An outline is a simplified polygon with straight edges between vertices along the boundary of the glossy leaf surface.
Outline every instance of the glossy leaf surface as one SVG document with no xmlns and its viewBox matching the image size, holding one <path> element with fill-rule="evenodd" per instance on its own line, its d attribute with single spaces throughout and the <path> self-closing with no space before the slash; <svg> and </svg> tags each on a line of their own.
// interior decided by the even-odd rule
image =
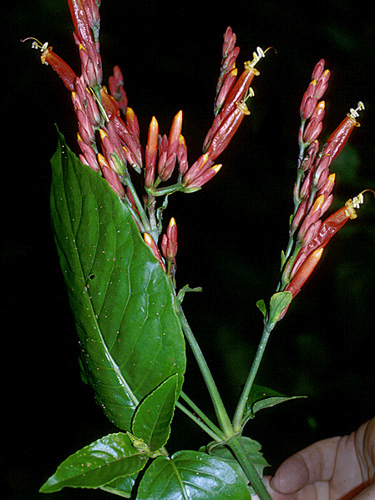
<svg viewBox="0 0 375 500">
<path fill-rule="evenodd" d="M 245 483 L 232 467 L 225 462 L 201 452 L 189 451 L 179 451 L 170 458 L 159 457 L 148 467 L 140 483 L 136 500 L 159 500 L 163 499 L 174 500 L 226 500 L 231 499 L 251 500 L 250 494 Z"/>
<path fill-rule="evenodd" d="M 148 457 L 137 450 L 133 447 L 129 438 L 125 433 L 117 433 L 115 434 L 110 434 L 98 440 L 83 448 L 67 458 L 57 469 L 54 475 L 50 477 L 46 483 L 41 487 L 40 492 L 45 493 L 50 493 L 58 491 L 65 487 L 97 488 L 103 486 L 127 475 L 131 476 L 141 470 L 146 464 Z"/>
<path fill-rule="evenodd" d="M 263 477 L 263 472 L 265 467 L 269 466 L 261 451 L 261 444 L 258 442 L 246 436 L 242 436 L 241 440 L 248 456 L 260 477 Z M 243 480 L 245 485 L 249 482 L 246 475 L 238 461 L 234 457 L 228 446 L 222 445 L 212 447 L 210 454 L 224 461 L 230 465 Z M 248 486 L 248 489 L 251 494 L 255 494 L 252 488 Z"/>
<path fill-rule="evenodd" d="M 148 396 L 142 402 L 137 409 L 132 424 L 132 433 L 138 438 L 142 439 L 150 449 L 151 452 L 159 449 L 165 445 L 169 436 L 171 423 L 175 409 L 177 385 L 178 384 L 177 375 L 173 375 L 165 381 Z"/>
<path fill-rule="evenodd" d="M 129 430 L 132 416 L 139 402 L 172 374 L 178 373 L 180 390 L 185 366 L 185 345 L 179 321 L 173 310 L 174 294 L 168 279 L 150 250 L 144 243 L 128 209 L 100 175 L 81 163 L 65 144 L 63 136 L 59 135 L 58 149 L 51 161 L 53 174 L 51 205 L 52 222 L 61 265 L 66 284 L 79 338 L 81 357 L 86 379 L 94 389 L 97 401 L 110 421 L 122 429 Z"/>
</svg>

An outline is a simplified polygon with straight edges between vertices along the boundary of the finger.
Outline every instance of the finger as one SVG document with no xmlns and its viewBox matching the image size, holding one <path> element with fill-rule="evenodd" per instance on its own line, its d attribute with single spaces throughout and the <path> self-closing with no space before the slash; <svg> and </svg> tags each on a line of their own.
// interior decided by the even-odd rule
<svg viewBox="0 0 375 500">
<path fill-rule="evenodd" d="M 288 496 L 288 497 L 285 496 L 279 493 L 274 491 L 271 487 L 270 482 L 272 478 L 271 476 L 264 476 L 263 479 L 264 485 L 265 483 L 266 488 L 272 499 L 273 500 L 294 500 L 294 498 Z M 260 500 L 260 498 L 256 495 L 252 495 L 250 500 Z"/>
<path fill-rule="evenodd" d="M 271 482 L 272 488 L 279 493 L 290 494 L 297 492 L 309 484 L 316 482 L 327 481 L 332 477 L 335 466 L 335 462 L 338 444 L 341 437 L 334 437 L 316 443 L 295 454 L 282 463 Z"/>
<path fill-rule="evenodd" d="M 372 485 L 366 488 L 357 495 L 355 496 L 350 496 L 348 495 L 347 499 L 360 500 L 373 500 L 375 497 L 375 484 Z M 344 500 L 346 500 L 345 497 Z"/>
</svg>

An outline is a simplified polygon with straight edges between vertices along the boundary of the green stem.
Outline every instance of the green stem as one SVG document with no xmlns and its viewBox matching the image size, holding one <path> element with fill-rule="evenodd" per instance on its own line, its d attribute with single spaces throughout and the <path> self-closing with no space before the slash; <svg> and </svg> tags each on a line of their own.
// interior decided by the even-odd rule
<svg viewBox="0 0 375 500">
<path fill-rule="evenodd" d="M 221 435 L 218 434 L 213 431 L 210 426 L 206 425 L 201 419 L 189 410 L 178 401 L 176 403 L 176 407 L 178 408 L 193 421 L 205 432 L 213 439 L 218 442 L 222 441 L 226 437 L 221 437 L 222 434 L 220 430 Z"/>
<path fill-rule="evenodd" d="M 233 429 L 229 418 L 218 390 L 215 382 L 205 359 L 198 343 L 197 342 L 180 305 L 176 299 L 176 312 L 180 320 L 186 338 L 192 350 L 206 384 L 208 390 L 220 425 L 222 430 L 227 437 L 233 436 Z"/>
<path fill-rule="evenodd" d="M 130 176 L 127 176 L 125 179 L 126 186 L 128 187 L 132 195 L 134 200 L 143 226 L 146 232 L 151 232 L 151 229 L 149 220 L 146 214 L 142 204 L 134 187 L 130 179 Z"/>
<path fill-rule="evenodd" d="M 197 415 L 199 419 L 200 419 L 216 434 L 216 438 L 217 436 L 221 442 L 223 440 L 226 438 L 221 429 L 216 426 L 204 413 L 186 394 L 182 391 L 180 396 L 192 409 Z"/>
<path fill-rule="evenodd" d="M 256 493 L 261 500 L 272 500 L 261 478 L 257 472 L 248 455 L 240 438 L 236 434 L 227 441 L 227 445 L 229 446 L 245 473 Z"/>
<path fill-rule="evenodd" d="M 147 192 L 151 194 L 156 197 L 158 196 L 162 196 L 169 195 L 177 191 L 181 190 L 181 182 L 178 182 L 169 186 L 161 188 L 157 188 L 158 183 L 156 182 L 155 181 L 154 185 L 147 189 Z"/>
<path fill-rule="evenodd" d="M 269 339 L 270 334 L 276 323 L 270 324 L 266 321 L 263 330 L 262 336 L 257 349 L 256 354 L 251 367 L 244 387 L 241 395 L 234 415 L 233 422 L 233 427 L 235 432 L 239 432 L 241 430 L 243 417 L 247 401 L 256 376 L 261 362 L 263 357 L 266 346 Z"/>
</svg>

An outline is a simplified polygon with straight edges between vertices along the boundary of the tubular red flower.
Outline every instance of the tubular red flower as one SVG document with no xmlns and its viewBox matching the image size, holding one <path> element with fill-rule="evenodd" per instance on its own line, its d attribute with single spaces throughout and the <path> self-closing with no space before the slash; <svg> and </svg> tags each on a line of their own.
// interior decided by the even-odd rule
<svg viewBox="0 0 375 500">
<path fill-rule="evenodd" d="M 149 188 L 153 185 L 154 181 L 155 169 L 158 147 L 159 132 L 159 128 L 158 123 L 155 117 L 153 116 L 150 123 L 148 133 L 148 137 L 147 144 L 145 150 L 145 187 Z"/>
<path fill-rule="evenodd" d="M 75 89 L 74 84 L 77 77 L 71 67 L 61 58 L 57 54 L 52 51 L 52 47 L 48 47 L 48 49 L 44 51 L 41 57 L 42 62 L 49 65 L 53 68 L 63 81 L 66 88 L 72 92 Z"/>
<path fill-rule="evenodd" d="M 38 40 L 33 37 L 29 37 L 20 41 L 24 42 L 32 39 L 32 47 L 42 52 L 41 56 L 41 60 L 42 64 L 50 65 L 56 72 L 59 75 L 67 89 L 73 92 L 75 89 L 75 84 L 77 77 L 72 69 L 63 59 L 53 52 L 53 46 L 48 46 L 48 42 L 43 44 Z"/>
<path fill-rule="evenodd" d="M 367 191 L 371 191 L 375 194 L 372 190 L 365 190 L 355 197 L 347 201 L 344 206 L 339 209 L 323 221 L 323 222 L 313 238 L 307 245 L 302 248 L 300 254 L 304 254 L 306 258 L 319 248 L 324 248 L 335 234 L 350 220 L 357 218 L 356 208 L 358 209 L 364 200 L 363 193 Z M 327 198 L 332 202 L 332 197 Z"/>
<path fill-rule="evenodd" d="M 284 291 L 290 291 L 292 294 L 292 299 L 298 294 L 302 287 L 306 282 L 315 268 L 322 256 L 323 252 L 323 248 L 319 248 L 310 254 L 305 260 L 296 273 L 294 277 L 290 283 L 286 286 Z"/>
<path fill-rule="evenodd" d="M 224 122 L 232 113 L 236 111 L 237 103 L 241 102 L 244 98 L 248 91 L 253 79 L 255 75 L 259 75 L 259 71 L 253 67 L 249 63 L 246 69 L 246 65 L 245 68 L 231 90 L 220 113 L 220 123 Z"/>
<path fill-rule="evenodd" d="M 245 115 L 249 115 L 250 112 L 244 102 L 237 102 L 234 110 L 223 122 L 219 127 L 216 133 L 213 137 L 208 148 L 206 153 L 213 162 L 226 148 L 238 129 Z"/>
<path fill-rule="evenodd" d="M 86 13 L 84 7 L 82 0 L 68 0 L 68 4 L 75 29 L 79 40 L 86 48 L 92 44 L 93 42 L 91 31 Z"/>
<path fill-rule="evenodd" d="M 357 108 L 352 110 L 331 135 L 328 140 L 323 149 L 323 154 L 330 156 L 332 162 L 342 150 L 355 127 L 359 127 L 361 125 L 356 121 L 356 117 L 358 117 L 358 111 L 364 109 L 364 106 L 362 102 L 359 102 Z"/>
<path fill-rule="evenodd" d="M 178 143 L 182 128 L 183 113 L 182 113 L 181 109 L 175 116 L 172 123 L 168 140 L 169 145 L 172 145 L 176 140 Z"/>
</svg>

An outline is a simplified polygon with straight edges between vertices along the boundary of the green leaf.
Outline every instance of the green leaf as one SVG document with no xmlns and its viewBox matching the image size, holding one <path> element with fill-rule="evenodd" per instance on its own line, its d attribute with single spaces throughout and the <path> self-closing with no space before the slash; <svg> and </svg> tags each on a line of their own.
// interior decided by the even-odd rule
<svg viewBox="0 0 375 500">
<path fill-rule="evenodd" d="M 256 413 L 261 410 L 272 407 L 285 402 L 290 401 L 296 399 L 303 398 L 306 396 L 286 396 L 270 388 L 255 384 L 253 384 L 246 406 L 244 414 L 244 421 L 254 418 Z"/>
<path fill-rule="evenodd" d="M 278 321 L 279 317 L 286 307 L 291 303 L 292 299 L 292 295 L 290 291 L 280 292 L 276 293 L 271 297 L 270 302 L 269 325 L 274 325 Z"/>
<path fill-rule="evenodd" d="M 118 478 L 104 486 L 101 486 L 100 489 L 109 493 L 125 498 L 131 498 L 133 488 L 138 475 L 138 472 L 130 476 L 122 477 Z"/>
<path fill-rule="evenodd" d="M 167 442 L 170 432 L 170 427 L 174 412 L 177 395 L 176 393 L 177 389 L 178 379 L 177 375 L 173 375 L 166 380 L 149 395 L 142 402 L 137 409 L 132 422 L 132 432 L 134 436 L 143 440 L 148 446 L 151 452 L 162 448 Z"/>
<path fill-rule="evenodd" d="M 256 305 L 263 315 L 264 319 L 266 320 L 267 316 L 267 309 L 265 303 L 263 299 L 261 299 L 256 302 Z"/>
<path fill-rule="evenodd" d="M 79 338 L 81 357 L 87 379 L 95 391 L 97 401 L 109 419 L 121 429 L 129 430 L 132 416 L 139 402 L 172 374 L 179 374 L 179 391 L 182 384 L 186 361 L 184 340 L 180 324 L 173 307 L 176 299 L 169 280 L 150 250 L 145 244 L 127 207 L 112 190 L 105 179 L 80 162 L 65 144 L 63 136 L 59 134 L 59 143 L 57 151 L 51 160 L 53 176 L 51 199 L 52 222 L 61 265 L 66 284 Z"/>
<path fill-rule="evenodd" d="M 161 499 L 176 500 L 226 500 L 230 499 L 237 500 L 251 500 L 251 496 L 244 481 L 235 471 L 232 467 L 225 462 L 201 452 L 191 451 L 179 451 L 170 458 L 164 457 L 159 457 L 153 461 L 144 474 L 138 489 L 137 500 L 157 500 Z"/>
<path fill-rule="evenodd" d="M 44 483 L 39 492 L 46 493 L 50 493 L 58 491 L 65 487 L 98 488 L 124 476 L 130 476 L 142 470 L 148 460 L 148 456 L 141 453 L 133 447 L 129 438 L 125 433 L 110 434 L 98 440 L 83 448 L 67 458 L 57 469 L 54 475 L 49 478 L 46 483 Z"/>
<path fill-rule="evenodd" d="M 261 451 L 261 444 L 258 442 L 248 437 L 242 436 L 241 440 L 251 461 L 260 477 L 263 477 L 263 472 L 265 467 L 269 466 Z M 249 483 L 248 479 L 240 464 L 233 455 L 228 446 L 221 444 L 222 445 L 212 447 L 209 453 L 217 458 L 224 461 L 230 465 L 243 480 L 246 485 Z M 256 494 L 251 487 L 249 487 L 250 494 Z"/>
</svg>

